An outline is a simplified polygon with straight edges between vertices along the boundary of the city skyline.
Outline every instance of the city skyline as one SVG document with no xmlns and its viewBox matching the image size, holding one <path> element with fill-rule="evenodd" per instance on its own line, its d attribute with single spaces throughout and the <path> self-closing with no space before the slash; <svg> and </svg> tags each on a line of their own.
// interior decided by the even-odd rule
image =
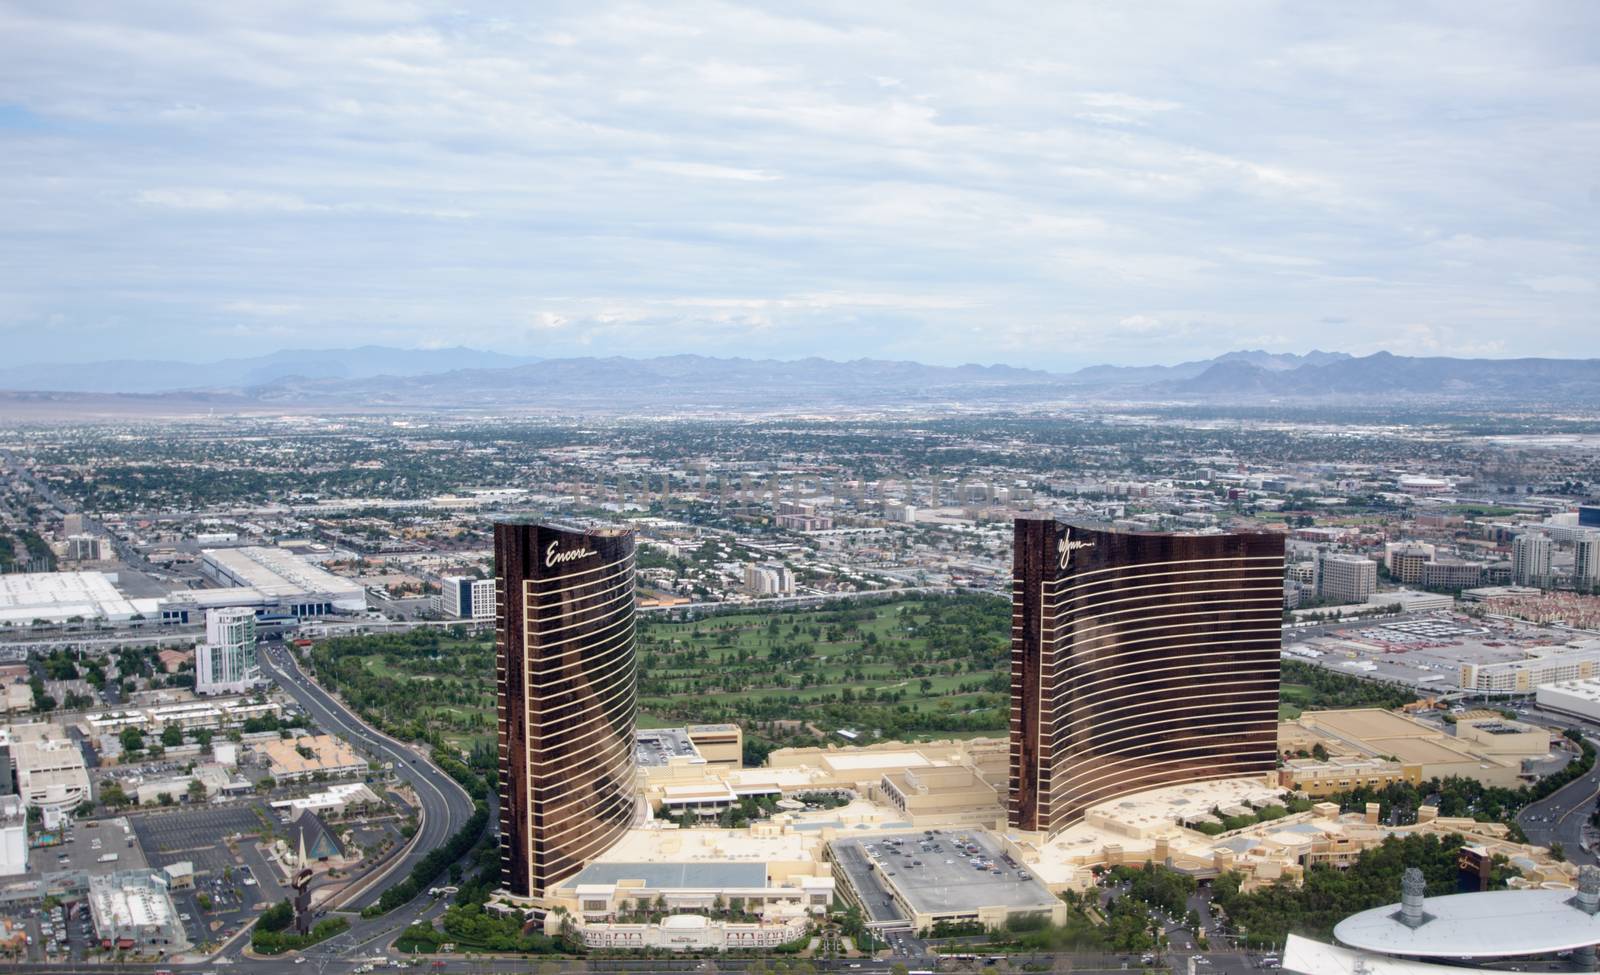
<svg viewBox="0 0 1600 975">
<path fill-rule="evenodd" d="M 994 17 L 960 9 L 681 7 L 671 17 L 618 5 L 547 7 L 536 17 L 500 7 L 321 5 L 314 8 L 77 9 L 25 2 L 0 13 L 0 145 L 6 152 L 0 329 L 13 362 L 168 353 L 198 359 L 328 344 L 485 345 L 527 355 L 698 353 L 1027 363 L 1052 368 L 1204 358 L 1234 348 L 1310 349 L 1335 336 L 1350 353 L 1580 356 L 1595 325 L 1594 131 L 1600 84 L 1592 47 L 1598 13 L 1591 5 L 1328 8 L 1265 4 L 1150 11 L 1073 6 Z"/>
</svg>

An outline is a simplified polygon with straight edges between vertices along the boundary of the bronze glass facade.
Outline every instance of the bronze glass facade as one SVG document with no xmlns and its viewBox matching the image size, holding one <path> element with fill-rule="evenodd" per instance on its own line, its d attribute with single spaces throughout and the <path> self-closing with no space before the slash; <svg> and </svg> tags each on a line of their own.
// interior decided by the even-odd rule
<svg viewBox="0 0 1600 975">
<path fill-rule="evenodd" d="M 1015 525 L 1010 736 L 1010 825 L 1051 834 L 1081 819 L 1087 806 L 1145 789 L 1208 779 L 1268 773 L 1275 769 L 1282 612 L 1283 536 L 1269 533 L 1194 535 L 1116 532 L 1070 525 L 1051 519 L 1021 519 Z"/>
<path fill-rule="evenodd" d="M 495 525 L 497 580 L 497 659 L 500 826 L 503 888 L 515 897 L 538 898 L 552 885 L 571 876 L 615 842 L 633 822 L 636 789 L 634 745 L 636 703 L 634 539 L 630 531 L 574 531 L 539 524 L 503 523 Z"/>
</svg>

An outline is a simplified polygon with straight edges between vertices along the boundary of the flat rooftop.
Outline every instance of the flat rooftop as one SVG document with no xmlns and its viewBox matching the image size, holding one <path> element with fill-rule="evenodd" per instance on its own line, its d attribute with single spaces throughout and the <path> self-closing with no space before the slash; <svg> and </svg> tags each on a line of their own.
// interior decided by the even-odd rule
<svg viewBox="0 0 1600 975">
<path fill-rule="evenodd" d="M 1297 637 L 1286 633 L 1285 651 L 1292 654 L 1315 650 L 1317 665 L 1347 673 L 1357 664 L 1369 678 L 1401 682 L 1434 692 L 1458 689 L 1462 666 L 1473 665 L 1514 669 L 1538 666 L 1537 659 L 1551 655 L 1576 660 L 1594 656 L 1597 648 L 1572 632 L 1523 621 L 1492 618 L 1480 621 L 1455 613 L 1440 612 L 1423 618 L 1367 626 L 1357 622 L 1328 634 Z"/>
<path fill-rule="evenodd" d="M 142 608 L 117 589 L 110 575 L 96 571 L 24 573 L 0 574 L 0 622 L 30 623 L 35 619 L 63 621 L 71 618 L 125 620 L 154 606 L 154 602 L 146 600 Z"/>
<path fill-rule="evenodd" d="M 603 862 L 591 864 L 562 886 L 615 884 L 625 881 L 642 881 L 647 888 L 654 890 L 743 889 L 764 889 L 767 885 L 768 876 L 765 863 L 725 862 L 649 863 L 645 862 Z"/>
<path fill-rule="evenodd" d="M 740 861 L 763 866 L 769 862 L 814 860 L 821 844 L 813 832 L 790 832 L 759 835 L 749 829 L 721 829 L 633 828 L 595 862 L 632 864 L 647 863 L 680 864 L 684 863 Z"/>
<path fill-rule="evenodd" d="M 864 891 L 857 873 L 875 868 L 916 913 L 933 914 L 970 913 L 982 908 L 1003 907 L 1012 910 L 1051 910 L 1058 901 L 1026 865 L 1013 866 L 1004 861 L 999 843 L 983 830 L 948 828 L 930 835 L 916 831 L 834 841 L 831 847 L 837 861 L 852 874 L 852 883 L 868 902 L 869 912 L 873 898 Z M 976 856 L 994 867 L 979 869 L 970 862 L 974 855 L 956 849 L 961 837 L 980 851 Z"/>
<path fill-rule="evenodd" d="M 202 550 L 203 558 L 241 584 L 275 597 L 291 597 L 303 594 L 339 594 L 360 593 L 362 588 L 359 583 L 335 575 L 286 550 L 264 546 Z"/>
<path fill-rule="evenodd" d="M 638 764 L 642 767 L 656 767 L 668 765 L 670 759 L 677 757 L 694 759 L 700 757 L 684 728 L 638 729 L 635 738 L 635 753 Z"/>
</svg>

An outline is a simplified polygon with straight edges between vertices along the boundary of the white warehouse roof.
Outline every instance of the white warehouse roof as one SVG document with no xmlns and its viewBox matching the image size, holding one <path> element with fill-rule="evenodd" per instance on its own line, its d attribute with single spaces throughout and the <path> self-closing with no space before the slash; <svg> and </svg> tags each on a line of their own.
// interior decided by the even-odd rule
<svg viewBox="0 0 1600 975">
<path fill-rule="evenodd" d="M 202 558 L 215 574 L 236 585 L 251 588 L 276 599 L 292 599 L 305 595 L 327 595 L 343 609 L 361 609 L 365 607 L 365 594 L 359 583 L 335 575 L 284 549 L 262 546 L 251 547 L 202 550 Z"/>
<path fill-rule="evenodd" d="M 148 615 L 155 610 L 157 600 L 131 600 L 114 586 L 114 576 L 98 571 L 0 574 L 0 621 L 27 624 L 38 618 L 57 622 L 76 617 L 91 619 L 126 620 L 139 613 Z"/>
</svg>

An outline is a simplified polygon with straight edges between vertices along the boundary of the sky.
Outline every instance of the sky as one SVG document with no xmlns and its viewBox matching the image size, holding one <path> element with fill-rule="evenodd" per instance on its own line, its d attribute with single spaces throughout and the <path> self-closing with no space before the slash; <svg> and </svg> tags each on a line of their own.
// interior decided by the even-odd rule
<svg viewBox="0 0 1600 975">
<path fill-rule="evenodd" d="M 541 356 L 695 354 L 1002 363 L 1049 368 L 1176 362 L 1243 348 L 1476 356 L 1594 356 L 1600 331 L 1600 3 L 1554 2 L 812 3 L 427 3 L 330 0 L 229 2 L 0 0 L 0 358 L 15 363 L 133 357 L 193 360 L 365 343 L 413 348 L 461 345 Z"/>
</svg>

